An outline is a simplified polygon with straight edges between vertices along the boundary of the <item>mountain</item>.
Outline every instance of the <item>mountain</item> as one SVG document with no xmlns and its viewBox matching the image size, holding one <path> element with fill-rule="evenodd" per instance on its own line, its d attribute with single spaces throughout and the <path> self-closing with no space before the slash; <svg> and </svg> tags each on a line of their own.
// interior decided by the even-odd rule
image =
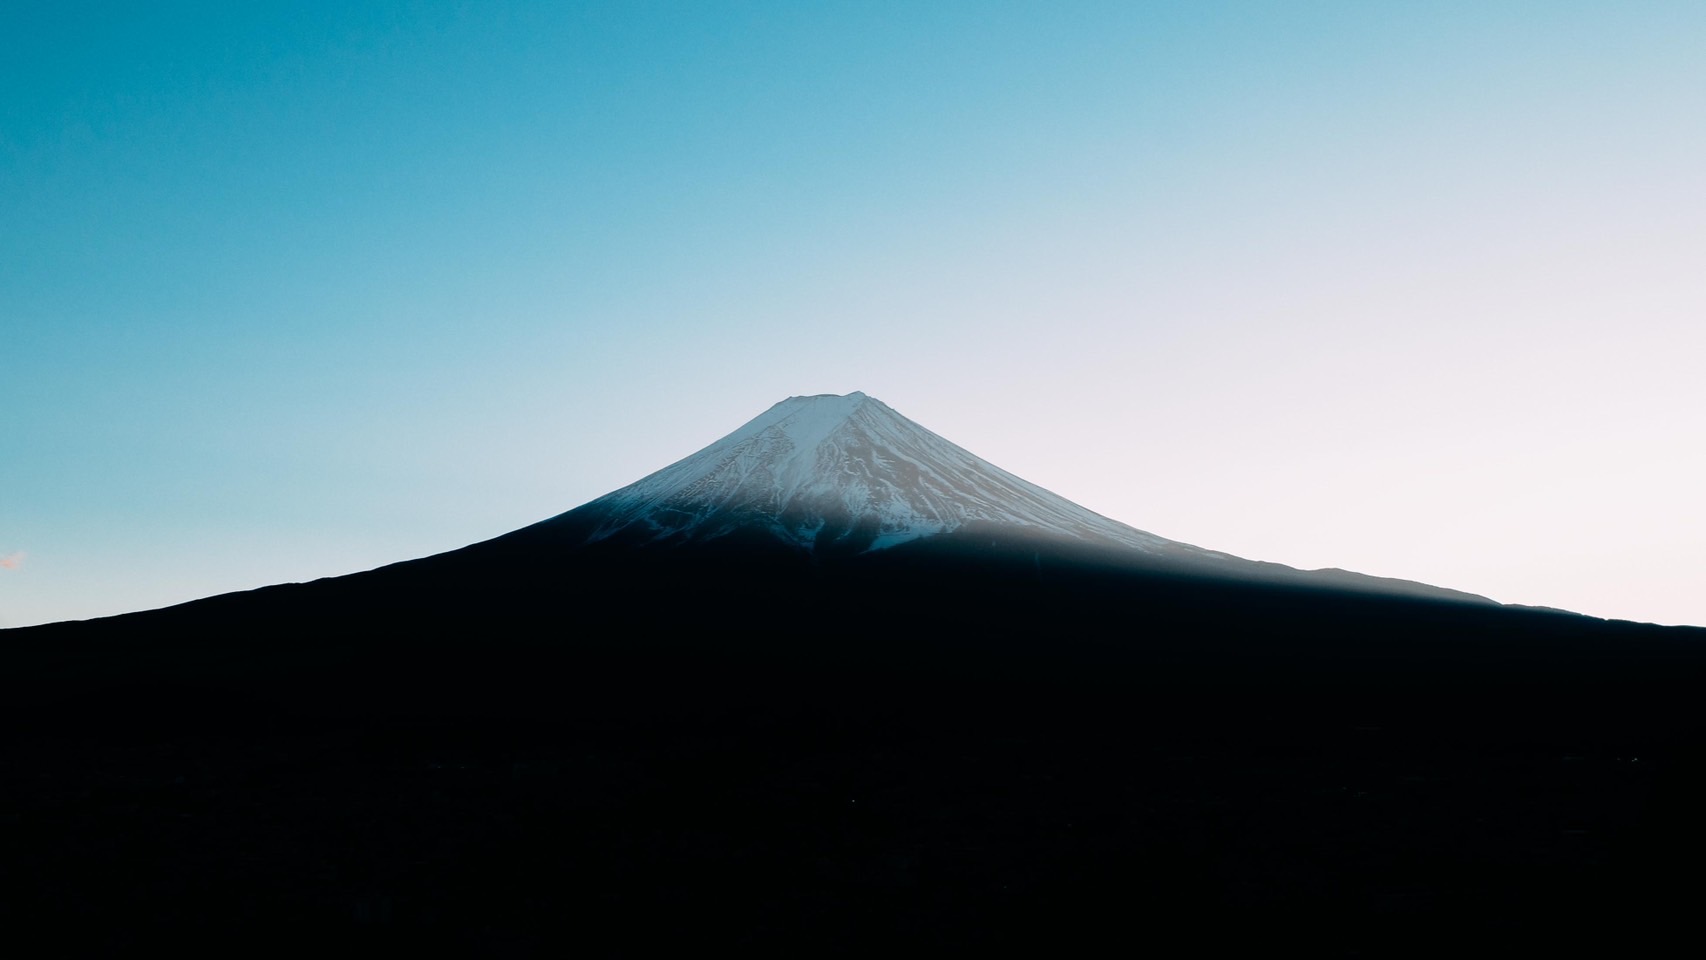
<svg viewBox="0 0 1706 960">
<path fill-rule="evenodd" d="M 632 484 L 612 492 L 553 522 L 565 525 L 593 523 L 587 541 L 626 537 L 647 541 L 710 540 L 742 528 L 761 529 L 780 540 L 813 551 L 877 550 L 978 524 L 993 524 L 1018 534 L 1107 545 L 1156 554 L 1178 553 L 1212 559 L 1224 556 L 1175 543 L 1105 518 L 998 468 L 895 412 L 883 402 L 859 393 L 788 398 L 711 445 Z"/>
<path fill-rule="evenodd" d="M 670 955 L 724 946 L 770 956 L 1091 954 L 1111 949 L 1177 956 L 1239 956 L 1283 944 L 1337 956 L 1659 953 L 1696 929 L 1706 805 L 1706 632 L 1515 608 L 1425 586 L 1258 563 L 1163 539 L 1097 515 L 984 462 L 866 396 L 791 398 L 690 457 L 576 509 L 477 544 L 348 576 L 271 587 L 101 620 L 0 631 L 0 937 L 67 955 L 302 956 L 305 952 L 426 956 Z"/>
<path fill-rule="evenodd" d="M 526 530 L 517 539 L 549 540 L 568 546 L 610 542 L 631 546 L 669 546 L 764 538 L 818 558 L 866 554 L 941 536 L 977 537 L 1022 552 L 1101 553 L 1111 561 L 1157 571 L 1227 579 L 1427 597 L 1458 602 L 1493 603 L 1488 598 L 1456 590 L 1334 569 L 1303 572 L 1280 564 L 1252 561 L 1158 536 L 1098 514 L 1012 474 L 941 437 L 863 393 L 789 397 L 712 444 L 633 483 Z"/>
</svg>

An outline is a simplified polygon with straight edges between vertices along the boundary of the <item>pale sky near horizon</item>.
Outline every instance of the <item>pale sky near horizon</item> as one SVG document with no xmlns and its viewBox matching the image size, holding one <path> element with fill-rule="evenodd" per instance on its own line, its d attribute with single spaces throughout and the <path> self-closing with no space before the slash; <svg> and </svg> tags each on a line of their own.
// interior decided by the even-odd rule
<svg viewBox="0 0 1706 960">
<path fill-rule="evenodd" d="M 1608 617 L 1706 625 L 1706 377 L 1706 6 L 1695 2 L 1183 2 L 183 3 L 65 3 L 0 10 L 0 627 L 111 614 L 271 583 L 342 574 L 476 542 L 573 507 L 695 451 L 789 395 L 862 390 L 985 459 L 1106 515 L 1175 540 L 1301 567 L 1336 566 Z"/>
</svg>

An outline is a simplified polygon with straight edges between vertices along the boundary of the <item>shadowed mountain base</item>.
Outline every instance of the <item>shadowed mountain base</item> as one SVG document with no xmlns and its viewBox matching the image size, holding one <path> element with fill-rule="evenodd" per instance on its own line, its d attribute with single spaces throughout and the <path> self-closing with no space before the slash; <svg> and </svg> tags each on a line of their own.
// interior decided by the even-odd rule
<svg viewBox="0 0 1706 960">
<path fill-rule="evenodd" d="M 729 539 L 676 550 L 574 549 L 519 536 L 357 576 L 211 599 L 161 612 L 1 633 L 0 690 L 10 706 L 0 769 L 0 924 L 76 952 L 335 952 L 636 955 L 729 947 L 776 956 L 1152 949 L 1175 955 L 1293 947 L 1333 956 L 1419 955 L 1503 947 L 1581 952 L 1645 946 L 1690 927 L 1702 859 L 1706 771 L 1698 696 L 1706 679 L 1706 634 L 1554 614 L 1168 576 L 1080 553 L 963 535 L 838 560 Z"/>
</svg>

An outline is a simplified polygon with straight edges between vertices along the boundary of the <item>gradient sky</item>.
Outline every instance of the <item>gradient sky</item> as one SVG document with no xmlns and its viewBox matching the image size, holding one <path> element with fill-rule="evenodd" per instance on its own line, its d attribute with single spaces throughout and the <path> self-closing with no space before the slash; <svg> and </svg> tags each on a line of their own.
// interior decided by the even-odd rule
<svg viewBox="0 0 1706 960">
<path fill-rule="evenodd" d="M 1301 567 L 1337 566 L 1610 617 L 1706 625 L 1706 5 L 1689 2 L 999 2 L 67 3 L 5 5 L 0 34 L 0 626 L 110 614 L 282 581 L 337 575 L 453 548 L 559 513 L 691 453 L 788 395 L 862 390 L 983 457 L 1099 512 L 1172 539 Z"/>
</svg>

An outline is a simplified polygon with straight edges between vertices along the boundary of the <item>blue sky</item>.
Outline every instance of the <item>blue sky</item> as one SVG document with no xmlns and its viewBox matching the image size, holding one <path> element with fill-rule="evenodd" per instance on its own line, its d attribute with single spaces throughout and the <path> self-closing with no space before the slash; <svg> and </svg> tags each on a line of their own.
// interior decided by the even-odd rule
<svg viewBox="0 0 1706 960">
<path fill-rule="evenodd" d="M 0 616 L 9 625 L 120 612 L 274 582 L 345 573 L 478 541 L 576 505 L 698 449 L 786 395 L 862 390 L 1007 469 L 1143 530 L 1255 558 L 1408 577 L 1516 601 L 1657 622 L 1706 623 L 1706 454 L 1701 453 L 1706 251 L 1705 9 L 1694 3 L 864 3 L 66 3 L 0 13 Z"/>
</svg>

